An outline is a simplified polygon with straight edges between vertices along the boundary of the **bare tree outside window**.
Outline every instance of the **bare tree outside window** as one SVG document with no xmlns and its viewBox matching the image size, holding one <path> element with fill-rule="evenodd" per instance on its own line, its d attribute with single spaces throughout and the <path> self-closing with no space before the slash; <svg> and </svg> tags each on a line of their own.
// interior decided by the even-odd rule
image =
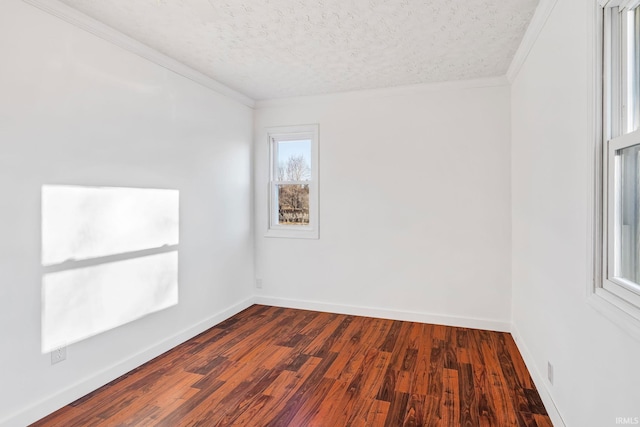
<svg viewBox="0 0 640 427">
<path fill-rule="evenodd" d="M 279 180 L 284 181 L 307 181 L 310 179 L 311 169 L 304 155 L 290 155 L 286 162 L 280 162 L 278 170 Z"/>
<path fill-rule="evenodd" d="M 309 184 L 282 184 L 278 186 L 278 205 L 279 223 L 285 225 L 309 225 Z M 278 166 L 278 181 L 309 181 L 311 174 L 311 169 L 307 161 L 303 155 L 292 155 L 284 162 L 280 162 Z"/>
</svg>

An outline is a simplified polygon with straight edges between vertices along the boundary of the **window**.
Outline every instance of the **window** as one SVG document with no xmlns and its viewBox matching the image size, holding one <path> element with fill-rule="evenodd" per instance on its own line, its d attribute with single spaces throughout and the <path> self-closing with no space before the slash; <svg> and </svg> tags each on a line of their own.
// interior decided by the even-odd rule
<svg viewBox="0 0 640 427">
<path fill-rule="evenodd" d="M 595 285 L 595 293 L 633 318 L 640 321 L 640 104 L 640 0 L 628 1 L 608 1 L 602 9 L 604 35 L 602 39 L 603 53 L 602 57 L 603 89 L 602 163 L 601 232 L 602 238 L 600 282 Z"/>
<path fill-rule="evenodd" d="M 308 238 L 317 239 L 319 235 L 318 200 L 318 125 L 304 125 L 272 128 L 268 129 L 268 137 L 270 158 L 269 205 L 269 226 L 266 237 Z"/>
</svg>

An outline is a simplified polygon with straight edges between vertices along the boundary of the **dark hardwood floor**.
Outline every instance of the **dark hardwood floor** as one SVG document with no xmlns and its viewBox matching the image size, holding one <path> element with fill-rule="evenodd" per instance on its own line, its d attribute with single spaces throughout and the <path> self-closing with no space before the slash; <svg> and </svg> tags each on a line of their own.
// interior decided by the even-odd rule
<svg viewBox="0 0 640 427">
<path fill-rule="evenodd" d="M 32 426 L 330 426 L 541 426 L 552 425 L 520 355 L 510 334 L 478 330 L 255 305 L 39 421 Z"/>
</svg>

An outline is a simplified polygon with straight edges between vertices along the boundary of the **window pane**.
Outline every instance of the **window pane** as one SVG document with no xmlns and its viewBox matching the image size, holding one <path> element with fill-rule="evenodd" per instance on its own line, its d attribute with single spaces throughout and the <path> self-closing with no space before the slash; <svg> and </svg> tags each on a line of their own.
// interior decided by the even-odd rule
<svg viewBox="0 0 640 427">
<path fill-rule="evenodd" d="M 278 224 L 283 225 L 309 225 L 309 185 L 277 185 L 278 220 Z"/>
<path fill-rule="evenodd" d="M 639 83 L 640 77 L 640 8 L 626 12 L 626 71 L 626 86 L 625 90 L 626 94 L 626 132 L 632 132 L 638 129 L 640 124 L 640 87 Z"/>
<path fill-rule="evenodd" d="M 276 178 L 279 181 L 307 181 L 311 179 L 311 140 L 297 140 L 293 141 L 279 141 L 277 144 L 277 154 L 278 152 Z"/>
<path fill-rule="evenodd" d="M 617 151 L 619 170 L 620 195 L 618 208 L 619 212 L 618 216 L 619 222 L 618 235 L 617 268 L 616 276 L 626 279 L 635 283 L 640 283 L 640 230 L 639 181 L 640 175 L 639 170 L 640 164 L 639 159 L 640 145 L 635 145 Z"/>
</svg>

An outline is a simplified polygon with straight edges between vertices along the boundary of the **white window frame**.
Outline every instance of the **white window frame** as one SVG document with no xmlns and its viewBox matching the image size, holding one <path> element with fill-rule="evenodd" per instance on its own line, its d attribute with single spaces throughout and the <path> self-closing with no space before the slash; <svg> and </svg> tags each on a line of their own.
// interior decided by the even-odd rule
<svg viewBox="0 0 640 427">
<path fill-rule="evenodd" d="M 615 273 L 619 268 L 620 261 L 615 257 L 621 243 L 617 240 L 621 233 L 620 222 L 615 220 L 621 215 L 617 212 L 621 201 L 620 186 L 620 177 L 617 172 L 620 168 L 620 158 L 615 154 L 618 150 L 640 144 L 640 131 L 635 131 L 609 140 L 607 144 L 607 188 L 605 193 L 607 222 L 605 232 L 607 237 L 606 242 L 606 262 L 607 268 L 603 270 L 604 274 L 602 288 L 637 308 L 640 315 L 640 285 L 621 277 L 617 277 Z"/>
<path fill-rule="evenodd" d="M 636 116 L 640 111 L 640 95 L 633 98 L 628 97 L 627 76 L 626 40 L 623 36 L 626 31 L 626 21 L 620 17 L 619 11 L 632 10 L 639 7 L 640 0 L 601 0 L 597 2 L 593 29 L 598 27 L 594 38 L 595 50 L 595 93 L 594 100 L 596 121 L 595 180 L 596 184 L 594 226 L 595 259 L 594 268 L 594 279 L 589 288 L 590 300 L 591 305 L 635 335 L 640 337 L 640 286 L 615 275 L 616 271 L 616 255 L 620 223 L 616 221 L 620 200 L 619 157 L 615 154 L 620 149 L 640 144 L 640 130 L 631 131 L 630 121 L 634 121 L 637 129 L 638 117 L 631 117 L 630 111 L 634 111 Z M 629 102 L 635 103 L 635 108 L 628 110 Z"/>
<path fill-rule="evenodd" d="M 318 154 L 319 128 L 317 124 L 273 127 L 267 129 L 267 138 L 269 151 L 268 216 L 268 228 L 265 235 L 267 237 L 288 238 L 319 239 L 319 167 Z M 277 174 L 277 152 L 278 142 L 299 140 L 302 139 L 311 139 L 311 157 L 310 161 L 311 177 L 309 181 L 277 181 Z M 278 224 L 277 186 L 284 184 L 309 184 L 309 225 L 284 225 Z"/>
</svg>

